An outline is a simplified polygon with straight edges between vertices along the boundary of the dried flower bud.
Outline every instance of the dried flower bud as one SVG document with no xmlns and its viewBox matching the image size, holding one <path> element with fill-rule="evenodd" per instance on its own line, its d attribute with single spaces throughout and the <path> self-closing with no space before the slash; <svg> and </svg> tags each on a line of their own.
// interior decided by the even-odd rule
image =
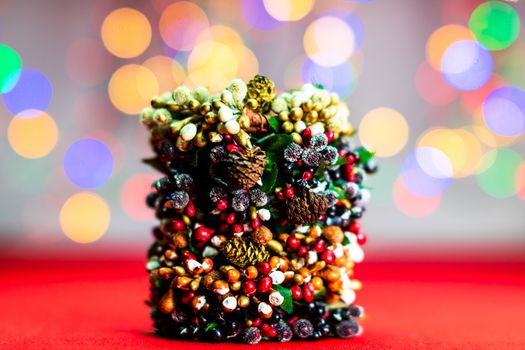
<svg viewBox="0 0 525 350">
<path fill-rule="evenodd" d="M 283 283 L 285 279 L 285 276 L 283 272 L 278 270 L 272 272 L 268 275 L 270 276 L 272 280 L 272 284 L 277 285 L 279 285 Z"/>
<path fill-rule="evenodd" d="M 232 109 L 230 107 L 226 106 L 222 105 L 224 106 L 221 106 L 218 112 L 218 114 L 220 121 L 225 122 L 226 122 L 233 119 L 234 117 Z"/>
<path fill-rule="evenodd" d="M 167 314 L 171 313 L 175 308 L 175 301 L 174 296 L 173 289 L 170 288 L 163 296 L 159 302 L 159 309 L 162 313 Z"/>
<path fill-rule="evenodd" d="M 174 279 L 175 283 L 175 285 L 178 289 L 185 290 L 189 290 L 190 288 L 190 284 L 193 279 L 189 277 L 185 276 L 179 276 Z"/>
<path fill-rule="evenodd" d="M 271 317 L 273 313 L 273 309 L 272 306 L 267 303 L 263 302 L 260 302 L 258 306 L 258 312 L 261 317 L 265 319 L 269 318 Z"/>
<path fill-rule="evenodd" d="M 187 259 L 185 262 L 185 267 L 187 270 L 189 272 L 196 275 L 202 273 L 203 271 L 203 265 L 196 260 L 192 259 Z"/>
<path fill-rule="evenodd" d="M 180 136 L 183 140 L 187 142 L 193 140 L 197 133 L 197 129 L 196 125 L 192 123 L 187 123 L 180 131 Z"/>
<path fill-rule="evenodd" d="M 261 221 L 267 221 L 271 219 L 271 214 L 269 210 L 267 209 L 261 209 L 257 211 L 257 215 Z"/>
<path fill-rule="evenodd" d="M 191 96 L 190 91 L 187 87 L 183 86 L 180 86 L 175 89 L 172 95 L 173 98 L 176 104 L 181 105 L 183 105 L 187 103 Z"/>
<path fill-rule="evenodd" d="M 269 303 L 274 306 L 278 306 L 282 304 L 284 302 L 284 298 L 282 294 L 280 292 L 276 291 L 272 291 L 269 295 Z"/>
<path fill-rule="evenodd" d="M 252 232 L 251 237 L 251 238 L 254 242 L 259 244 L 264 245 L 268 244 L 273 238 L 273 234 L 272 233 L 266 226 L 262 225 L 259 228 Z"/>
<path fill-rule="evenodd" d="M 187 233 L 183 232 L 177 232 L 173 237 L 173 244 L 176 249 L 183 249 L 187 247 L 188 247 L 189 242 L 188 241 L 188 237 Z"/>
<path fill-rule="evenodd" d="M 210 272 L 213 268 L 214 264 L 212 259 L 208 258 L 204 258 L 201 263 L 203 268 L 203 272 L 206 273 Z"/>
</svg>

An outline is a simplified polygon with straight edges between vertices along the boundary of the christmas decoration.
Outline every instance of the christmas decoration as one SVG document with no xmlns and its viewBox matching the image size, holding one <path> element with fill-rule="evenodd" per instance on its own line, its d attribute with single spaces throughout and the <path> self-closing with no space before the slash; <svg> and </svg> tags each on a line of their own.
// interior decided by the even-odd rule
<svg viewBox="0 0 525 350">
<path fill-rule="evenodd" d="M 145 201 L 155 212 L 160 224 L 153 230 L 155 241 L 148 252 L 151 315 L 156 332 L 164 337 L 210 341 L 237 341 L 253 345 L 264 339 L 285 342 L 293 339 L 313 340 L 328 336 L 350 338 L 362 332 L 358 321 L 363 315 L 362 308 L 353 304 L 361 283 L 354 278 L 353 267 L 364 259 L 362 246 L 368 240 L 359 223 L 371 194 L 365 186 L 366 176 L 378 171 L 372 153 L 352 143 L 353 129 L 348 120 L 349 110 L 337 95 L 310 84 L 276 95 L 273 81 L 258 75 L 247 83 L 235 78 L 223 91 L 213 94 L 201 86 L 191 90 L 184 86 L 152 99 L 151 105 L 142 112 L 141 121 L 150 130 L 150 142 L 155 156 L 144 161 L 165 175 L 152 184 L 152 192 Z"/>
</svg>

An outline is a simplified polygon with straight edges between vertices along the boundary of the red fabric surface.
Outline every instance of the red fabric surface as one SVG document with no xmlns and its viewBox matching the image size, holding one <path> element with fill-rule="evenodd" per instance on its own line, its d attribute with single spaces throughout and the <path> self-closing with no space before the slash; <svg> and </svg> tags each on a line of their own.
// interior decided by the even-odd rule
<svg viewBox="0 0 525 350">
<path fill-rule="evenodd" d="M 357 272 L 365 286 L 358 294 L 358 302 L 365 306 L 367 315 L 362 323 L 366 331 L 361 337 L 348 340 L 333 339 L 318 342 L 264 343 L 257 348 L 272 349 L 313 348 L 326 349 L 525 349 L 525 263 L 499 263 L 495 264 L 408 262 L 368 262 L 358 267 Z M 57 261 L 0 260 L 0 349 L 159 349 L 248 348 L 244 345 L 205 344 L 172 341 L 159 338 L 152 334 L 147 308 L 143 302 L 147 295 L 147 277 L 141 261 L 81 261 L 63 262 Z"/>
</svg>

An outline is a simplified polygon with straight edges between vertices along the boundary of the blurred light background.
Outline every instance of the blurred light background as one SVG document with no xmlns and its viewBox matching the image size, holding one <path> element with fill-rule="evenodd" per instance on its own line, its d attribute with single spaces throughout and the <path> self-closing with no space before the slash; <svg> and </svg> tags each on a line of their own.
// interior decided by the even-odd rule
<svg viewBox="0 0 525 350">
<path fill-rule="evenodd" d="M 142 164 L 140 159 L 150 156 L 146 133 L 137 116 L 152 96 L 180 85 L 208 85 L 213 91 L 223 88 L 232 78 L 250 79 L 257 71 L 272 78 L 281 89 L 289 89 L 309 81 L 338 92 L 350 105 L 354 127 L 359 129 L 358 140 L 377 153 L 381 171 L 369 179 L 373 197 L 363 224 L 369 234 L 369 245 L 386 249 L 403 245 L 463 245 L 472 243 L 525 245 L 525 35 L 521 30 L 521 20 L 525 18 L 525 3 L 510 1 L 449 0 L 353 0 L 237 0 L 219 1 L 127 0 L 61 1 L 0 0 L 0 182 L 2 186 L 0 206 L 0 237 L 3 249 L 22 244 L 34 247 L 77 243 L 144 244 L 151 241 L 150 230 L 156 221 L 143 203 L 150 184 L 159 174 Z"/>
</svg>

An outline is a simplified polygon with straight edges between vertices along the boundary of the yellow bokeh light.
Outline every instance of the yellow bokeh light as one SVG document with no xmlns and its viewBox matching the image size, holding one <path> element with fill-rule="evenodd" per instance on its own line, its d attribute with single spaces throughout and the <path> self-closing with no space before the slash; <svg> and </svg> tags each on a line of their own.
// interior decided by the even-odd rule
<svg viewBox="0 0 525 350">
<path fill-rule="evenodd" d="M 12 119 L 7 130 L 9 143 L 12 149 L 18 154 L 23 157 L 32 159 L 44 157 L 52 151 L 56 144 L 58 139 L 58 128 L 53 118 L 46 113 L 39 111 L 31 110 L 20 113 Z"/>
<path fill-rule="evenodd" d="M 339 18 L 330 16 L 326 16 L 318 19 L 311 23 L 306 30 L 303 39 L 303 46 L 308 57 L 318 64 L 324 66 L 335 66 L 340 64 L 347 60 L 352 54 L 355 48 L 355 36 L 352 30 L 348 24 Z"/>
<path fill-rule="evenodd" d="M 263 2 L 266 10 L 271 16 L 280 21 L 295 21 L 299 20 L 307 15 L 311 10 L 314 4 L 314 0 L 264 0 Z"/>
<path fill-rule="evenodd" d="M 484 151 L 477 137 L 471 132 L 465 129 L 456 129 L 434 128 L 423 133 L 417 144 L 418 147 L 433 147 L 439 150 L 445 154 L 452 165 L 453 177 L 458 178 L 468 176 L 478 172 L 480 161 Z"/>
<path fill-rule="evenodd" d="M 188 51 L 193 49 L 196 43 L 198 37 L 203 30 L 208 27 L 209 21 L 205 12 L 197 5 L 187 1 L 179 1 L 173 3 L 164 10 L 159 21 L 159 32 L 164 42 L 171 48 L 182 51 Z"/>
<path fill-rule="evenodd" d="M 409 128 L 405 119 L 400 113 L 393 109 L 384 107 L 374 109 L 368 112 L 364 117 L 361 122 L 358 130 L 361 143 L 368 149 L 376 153 L 377 157 L 389 157 L 398 153 L 407 143 L 409 132 Z"/>
<path fill-rule="evenodd" d="M 131 8 L 120 8 L 111 12 L 105 19 L 102 25 L 101 31 L 101 35 L 105 48 L 114 55 L 121 58 L 130 58 L 135 57 L 143 53 L 147 48 L 151 42 L 152 30 L 149 22 L 145 15 L 139 11 Z"/>
<path fill-rule="evenodd" d="M 110 223 L 110 209 L 104 200 L 96 194 L 89 192 L 80 192 L 70 197 L 64 204 L 60 212 L 60 223 L 62 230 L 66 236 L 75 242 L 80 243 L 89 243 L 94 242 L 101 238 L 108 228 Z"/>
<path fill-rule="evenodd" d="M 185 69 L 176 61 L 169 57 L 160 55 L 149 58 L 142 65 L 154 73 L 158 81 L 159 91 L 165 91 L 172 90 L 183 83 L 186 77 Z"/>
<path fill-rule="evenodd" d="M 220 25 L 216 25 L 207 28 L 202 31 L 197 38 L 197 42 L 200 43 L 207 41 L 212 41 L 219 42 L 226 45 L 244 45 L 241 35 L 232 28 L 227 26 Z"/>
<path fill-rule="evenodd" d="M 188 58 L 188 77 L 195 86 L 204 86 L 208 88 L 212 91 L 218 91 L 223 88 L 233 79 L 237 76 L 239 64 L 239 61 L 236 54 L 231 47 L 215 41 L 205 41 L 196 46 Z"/>
<path fill-rule="evenodd" d="M 439 71 L 441 70 L 441 60 L 447 48 L 453 43 L 460 40 L 474 40 L 474 36 L 471 32 L 470 29 L 464 26 L 453 24 L 444 25 L 433 32 L 427 41 L 426 50 L 427 59 L 434 68 Z"/>
<path fill-rule="evenodd" d="M 139 113 L 149 102 L 152 96 L 157 95 L 159 91 L 158 83 L 157 79 L 152 71 L 144 66 L 133 64 L 129 64 L 121 67 L 113 73 L 108 85 L 108 94 L 113 105 L 122 112 L 133 115 Z"/>
</svg>

